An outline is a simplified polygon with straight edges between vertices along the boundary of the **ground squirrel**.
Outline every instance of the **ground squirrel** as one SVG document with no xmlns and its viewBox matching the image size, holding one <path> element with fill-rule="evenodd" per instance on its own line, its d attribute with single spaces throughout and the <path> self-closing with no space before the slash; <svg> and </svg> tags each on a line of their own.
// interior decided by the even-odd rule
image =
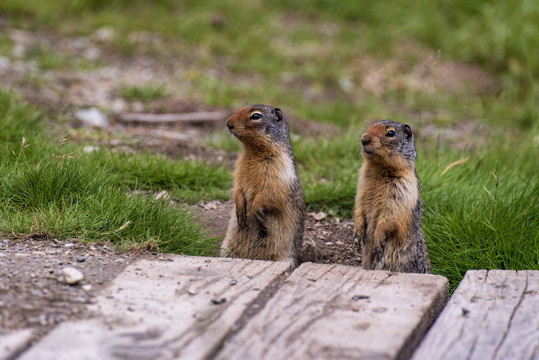
<svg viewBox="0 0 539 360">
<path fill-rule="evenodd" d="M 362 251 L 363 268 L 372 270 L 376 269 L 402 272 L 429 273 L 431 268 L 427 253 L 425 238 L 422 228 L 422 203 L 420 195 L 420 183 L 415 168 L 416 153 L 412 131 L 409 125 L 386 120 L 373 123 L 361 137 L 362 149 L 365 161 L 360 171 L 354 210 L 354 232 L 359 241 L 359 245 Z"/>
<path fill-rule="evenodd" d="M 235 204 L 221 251 L 221 256 L 266 260 L 289 261 L 293 270 L 300 262 L 305 214 L 305 202 L 297 172 L 297 167 L 290 143 L 288 126 L 281 109 L 263 105 L 252 105 L 243 107 L 227 120 L 226 124 L 232 134 L 241 141 L 243 149 L 236 163 L 233 199 Z"/>
</svg>

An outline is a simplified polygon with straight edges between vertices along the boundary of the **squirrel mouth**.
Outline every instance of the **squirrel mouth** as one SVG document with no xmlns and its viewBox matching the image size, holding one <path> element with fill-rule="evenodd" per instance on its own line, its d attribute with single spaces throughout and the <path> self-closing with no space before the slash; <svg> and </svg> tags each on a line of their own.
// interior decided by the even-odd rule
<svg viewBox="0 0 539 360">
<path fill-rule="evenodd" d="M 229 129 L 230 133 L 234 135 L 235 137 L 239 137 L 239 134 L 233 129 Z"/>
<path fill-rule="evenodd" d="M 368 146 L 363 146 L 362 149 L 364 154 L 369 155 L 376 155 L 376 151 L 369 146 L 367 145 Z"/>
</svg>

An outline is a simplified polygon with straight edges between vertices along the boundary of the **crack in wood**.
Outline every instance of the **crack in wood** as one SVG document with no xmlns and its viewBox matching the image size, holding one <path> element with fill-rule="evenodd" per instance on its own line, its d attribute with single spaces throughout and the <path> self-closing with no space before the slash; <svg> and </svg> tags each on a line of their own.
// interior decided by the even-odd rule
<svg viewBox="0 0 539 360">
<path fill-rule="evenodd" d="M 210 352 L 206 358 L 206 360 L 214 359 L 220 352 L 228 342 L 242 330 L 251 318 L 252 318 L 261 311 L 262 311 L 268 302 L 278 291 L 289 276 L 290 274 L 286 272 L 280 275 L 271 283 L 261 290 L 258 296 L 248 304 L 240 317 L 234 324 L 227 334 L 223 338 L 217 346 Z"/>
<path fill-rule="evenodd" d="M 525 278 L 524 288 L 521 294 L 520 295 L 519 300 L 516 305 L 513 309 L 506 327 L 503 334 L 502 338 L 496 347 L 493 353 L 493 359 L 496 359 L 498 357 L 498 353 L 500 349 L 503 345 L 511 329 L 511 327 L 514 317 L 516 313 L 523 301 L 528 288 L 528 272 L 524 271 L 526 275 Z"/>
</svg>

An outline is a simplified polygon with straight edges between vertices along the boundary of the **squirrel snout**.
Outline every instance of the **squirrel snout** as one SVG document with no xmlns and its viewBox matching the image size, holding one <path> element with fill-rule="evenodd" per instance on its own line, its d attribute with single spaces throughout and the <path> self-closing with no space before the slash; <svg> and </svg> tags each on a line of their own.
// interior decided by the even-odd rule
<svg viewBox="0 0 539 360">
<path fill-rule="evenodd" d="M 371 142 L 371 138 L 365 135 L 365 134 L 361 137 L 361 141 L 362 145 L 367 145 Z"/>
<path fill-rule="evenodd" d="M 234 126 L 231 122 L 227 121 L 226 120 L 226 125 L 230 131 L 231 130 L 235 127 Z"/>
</svg>

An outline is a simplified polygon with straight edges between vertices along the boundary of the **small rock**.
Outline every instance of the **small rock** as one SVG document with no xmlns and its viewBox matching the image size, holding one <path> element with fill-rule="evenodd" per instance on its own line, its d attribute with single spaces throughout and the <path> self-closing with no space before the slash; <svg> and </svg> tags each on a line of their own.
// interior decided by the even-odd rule
<svg viewBox="0 0 539 360">
<path fill-rule="evenodd" d="M 331 246 L 335 243 L 331 242 L 325 242 L 325 245 L 330 246 Z"/>
<path fill-rule="evenodd" d="M 84 262 L 86 261 L 86 257 L 84 256 L 77 256 L 76 261 L 79 262 Z"/>
<path fill-rule="evenodd" d="M 82 289 L 87 292 L 88 292 L 92 289 L 92 285 L 90 284 L 86 284 L 82 286 Z"/>
<path fill-rule="evenodd" d="M 98 146 L 94 146 L 88 145 L 89 146 L 84 146 L 83 148 L 83 152 L 88 153 L 90 153 L 95 152 L 99 150 L 99 148 Z"/>
<path fill-rule="evenodd" d="M 236 279 L 232 279 L 230 282 L 230 285 L 233 286 L 237 284 L 237 280 Z"/>
<path fill-rule="evenodd" d="M 98 48 L 94 47 L 90 47 L 86 49 L 85 49 L 83 53 L 83 56 L 87 59 L 91 60 L 95 60 L 99 58 L 101 56 L 101 52 Z"/>
<path fill-rule="evenodd" d="M 91 108 L 87 109 L 80 110 L 75 113 L 75 117 L 82 122 L 84 126 L 90 127 L 107 128 L 109 127 L 109 123 L 107 118 L 99 109 L 95 108 Z"/>
<path fill-rule="evenodd" d="M 226 298 L 213 298 L 211 301 L 213 304 L 218 305 L 222 304 L 226 302 Z"/>
<path fill-rule="evenodd" d="M 84 277 L 83 273 L 76 269 L 71 267 L 67 267 L 62 269 L 62 274 L 64 278 L 65 283 L 72 285 L 76 284 L 81 281 Z"/>
<path fill-rule="evenodd" d="M 215 210 L 219 208 L 220 202 L 218 201 L 212 201 L 205 204 L 201 204 L 201 208 L 202 207 L 207 210 Z"/>
<path fill-rule="evenodd" d="M 73 247 L 74 245 L 74 243 L 69 243 L 62 245 L 67 248 Z"/>
<path fill-rule="evenodd" d="M 125 259 L 121 257 L 117 258 L 113 261 L 113 262 L 117 264 L 123 264 L 125 261 Z"/>
<path fill-rule="evenodd" d="M 127 105 L 125 101 L 121 99 L 115 99 L 110 106 L 110 110 L 115 113 L 120 113 L 125 111 L 127 107 Z M 119 141 L 117 140 L 116 139 L 117 144 L 115 144 L 111 142 L 111 145 L 119 145 Z"/>
<path fill-rule="evenodd" d="M 113 39 L 115 35 L 115 31 L 113 28 L 109 27 L 103 27 L 96 30 L 93 35 L 97 40 L 104 41 L 108 41 L 106 42 L 113 40 Z"/>
<path fill-rule="evenodd" d="M 325 219 L 326 219 L 327 215 L 323 212 L 314 213 L 312 212 L 307 215 L 316 221 L 321 221 Z"/>
<path fill-rule="evenodd" d="M 316 262 L 318 259 L 318 248 L 317 250 L 316 244 L 313 240 L 309 238 L 304 240 L 301 253 L 301 256 L 302 262 Z"/>
<path fill-rule="evenodd" d="M 154 200 L 166 199 L 164 200 L 169 199 L 168 191 L 164 190 L 155 195 Z"/>
<path fill-rule="evenodd" d="M 352 300 L 356 301 L 358 300 L 369 299 L 369 296 L 363 295 L 354 295 L 352 298 Z"/>
<path fill-rule="evenodd" d="M 192 288 L 191 287 L 188 291 L 189 295 L 196 295 L 197 293 L 196 289 Z"/>
</svg>

